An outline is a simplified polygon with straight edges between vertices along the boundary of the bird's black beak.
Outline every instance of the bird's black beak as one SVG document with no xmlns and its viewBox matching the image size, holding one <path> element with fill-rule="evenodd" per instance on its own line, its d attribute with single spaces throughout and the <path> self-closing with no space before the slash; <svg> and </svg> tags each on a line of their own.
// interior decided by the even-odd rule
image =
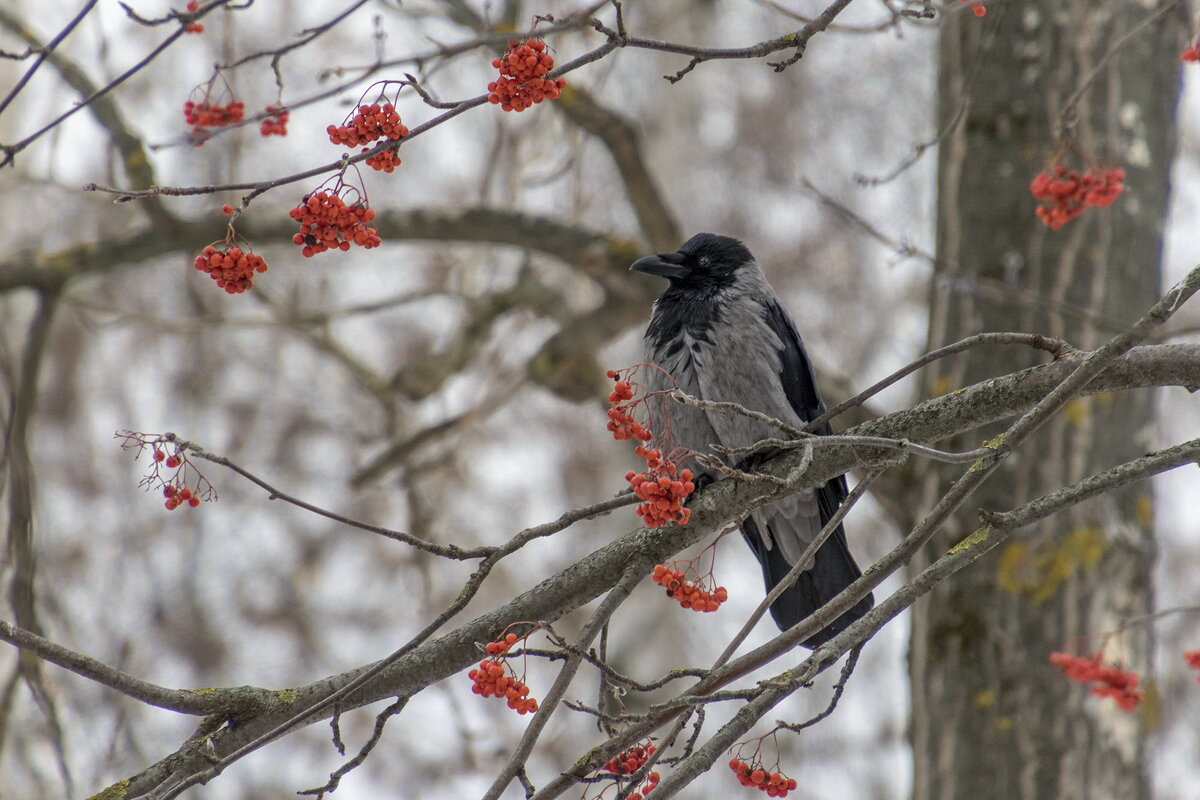
<svg viewBox="0 0 1200 800">
<path fill-rule="evenodd" d="M 685 272 L 683 262 L 685 257 L 680 253 L 663 253 L 642 258 L 634 262 L 630 267 L 631 271 L 637 271 L 670 279 L 683 276 Z"/>
</svg>

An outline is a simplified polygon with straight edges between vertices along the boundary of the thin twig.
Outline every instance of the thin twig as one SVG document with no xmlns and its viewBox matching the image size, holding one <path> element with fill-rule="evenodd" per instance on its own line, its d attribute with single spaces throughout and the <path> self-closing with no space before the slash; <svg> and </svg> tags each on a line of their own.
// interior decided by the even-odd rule
<svg viewBox="0 0 1200 800">
<path fill-rule="evenodd" d="M 15 98 L 59 44 L 75 29 L 83 19 L 97 4 L 98 0 L 87 0 L 77 15 L 73 18 L 47 43 L 35 48 L 38 56 L 5 97 L 0 102 L 0 113 L 2 113 Z"/>
<path fill-rule="evenodd" d="M 691 56 L 689 63 L 673 75 L 663 75 L 664 79 L 675 84 L 704 61 L 724 59 L 757 59 L 784 50 L 794 50 L 793 55 L 783 61 L 768 63 L 776 72 L 780 72 L 803 57 L 808 41 L 816 34 L 825 30 L 852 0 L 836 0 L 810 22 L 798 30 L 751 46 L 739 48 L 707 48 L 626 35 L 608 28 L 598 20 L 593 20 L 593 27 L 619 46 L 655 50 Z"/>
<path fill-rule="evenodd" d="M 245 56 L 230 64 L 219 66 L 221 70 L 232 69 L 257 59 L 271 56 L 271 66 L 276 67 L 282 57 L 293 50 L 306 45 L 320 36 L 330 31 L 367 3 L 370 0 L 357 0 L 328 21 L 301 31 L 300 36 L 293 41 L 273 50 L 266 50 Z"/>
<path fill-rule="evenodd" d="M 672 400 L 704 410 L 730 413 L 739 415 L 778 429 L 795 440 L 804 437 L 806 431 L 794 427 L 770 415 L 749 409 L 737 403 L 726 401 L 713 401 L 701 399 L 688 394 L 679 389 L 669 390 L 668 395 Z"/>
<path fill-rule="evenodd" d="M 171 689 L 148 682 L 123 672 L 88 656 L 78 653 L 4 620 L 0 620 L 0 639 L 40 658 L 138 701 L 176 712 L 193 715 L 205 715 L 229 711 L 239 707 L 246 709 L 251 694 L 261 692 L 260 699 L 272 698 L 275 694 L 266 690 L 251 690 L 249 686 L 236 689 L 209 689 L 202 693 L 184 689 L 179 690 Z"/>
<path fill-rule="evenodd" d="M 495 548 L 481 547 L 466 549 L 453 545 L 439 545 L 405 532 L 390 529 L 353 519 L 310 503 L 280 490 L 256 475 L 227 458 L 207 451 L 195 443 L 181 439 L 170 432 L 164 437 L 193 456 L 227 468 L 268 492 L 269 499 L 278 499 L 318 515 L 351 527 L 380 535 L 435 555 L 456 560 L 484 558 L 494 552 Z"/>
<path fill-rule="evenodd" d="M 390 718 L 399 714 L 409 702 L 409 696 L 399 697 L 376 716 L 372 735 L 355 756 L 332 773 L 328 781 L 323 786 L 297 792 L 301 795 L 314 795 L 320 800 L 324 795 L 335 791 L 338 787 L 342 778 L 351 771 L 362 764 L 380 741 L 387 722 Z"/>
<path fill-rule="evenodd" d="M 908 155 L 903 158 L 894 168 L 881 176 L 870 176 L 857 172 L 853 174 L 854 180 L 861 186 L 873 187 L 885 184 L 893 180 L 918 162 L 928 150 L 936 146 L 957 127 L 965 117 L 970 104 L 971 91 L 998 37 L 999 26 L 993 27 L 986 41 L 979 48 L 970 72 L 963 85 L 963 92 L 966 98 L 961 102 L 948 122 L 930 139 L 913 144 Z M 932 9 L 928 9 L 929 15 L 933 14 Z M 999 13 L 1005 13 L 1007 8 Z"/>
<path fill-rule="evenodd" d="M 797 733 L 820 722 L 830 716 L 836 709 L 847 683 L 857 664 L 864 645 L 860 644 L 851 649 L 848 657 L 834 688 L 834 692 L 828 705 L 825 709 L 802 723 L 789 723 L 782 721 L 777 721 L 777 729 L 784 729 Z"/>
<path fill-rule="evenodd" d="M 638 498 L 630 493 L 624 493 L 606 500 L 564 513 L 558 519 L 522 530 L 503 545 L 490 547 L 462 548 L 455 545 L 438 545 L 411 534 L 386 528 L 357 520 L 320 507 L 283 492 L 226 457 L 208 452 L 194 442 L 180 439 L 168 432 L 166 438 L 196 457 L 228 468 L 268 492 L 270 499 L 277 499 L 348 526 L 383 536 L 435 555 L 456 560 L 466 560 L 508 555 L 533 540 L 554 534 L 579 521 L 608 513 L 615 509 L 638 502 Z"/>
<path fill-rule="evenodd" d="M 970 463 L 988 453 L 982 448 L 955 452 L 942 450 L 905 439 L 892 439 L 884 437 L 833 434 L 823 435 L 808 433 L 798 440 L 764 439 L 748 447 L 729 448 L 716 445 L 710 447 L 722 455 L 743 456 L 768 451 L 806 446 L 820 447 L 825 446 L 859 447 L 890 450 L 922 456 L 934 461 L 945 463 Z"/>
<path fill-rule="evenodd" d="M 1067 99 L 1055 125 L 1056 136 L 1063 140 L 1071 138 L 1070 131 L 1074 125 L 1077 114 L 1077 104 L 1099 76 L 1112 58 L 1121 50 L 1126 43 L 1150 26 L 1160 17 L 1177 6 L 1180 0 L 1170 0 L 1154 10 L 1115 41 L 1087 74 L 1079 82 L 1077 87 Z"/>
<path fill-rule="evenodd" d="M 76 102 L 67 110 L 21 140 L 11 145 L 0 145 L 0 152 L 3 156 L 0 160 L 0 168 L 9 165 L 18 153 L 42 136 L 82 109 L 87 107 L 95 101 L 117 88 L 127 80 L 150 65 L 155 59 L 185 33 L 182 24 L 148 54 L 107 84 L 88 96 Z M 219 4 L 230 0 L 216 0 Z"/>
<path fill-rule="evenodd" d="M 1059 339 L 1038 334 L 1015 332 L 993 332 L 973 335 L 951 344 L 933 350 L 884 378 L 850 398 L 835 405 L 806 425 L 805 430 L 812 431 L 849 409 L 861 405 L 871 397 L 932 362 L 977 347 L 990 344 L 1011 345 L 1021 345 L 1048 352 L 1057 359 L 1078 351 L 1068 343 Z"/>
<path fill-rule="evenodd" d="M 578 655 L 603 674 L 606 680 L 628 691 L 649 692 L 659 689 L 671 682 L 685 678 L 700 678 L 706 674 L 707 670 L 699 668 L 674 668 L 661 677 L 652 681 L 642 682 L 623 674 L 612 667 L 595 652 L 583 650 L 564 640 L 552 637 L 558 650 L 547 650 L 536 648 L 524 648 L 515 654 L 545 658 L 550 661 L 565 660 L 571 656 Z"/>
</svg>

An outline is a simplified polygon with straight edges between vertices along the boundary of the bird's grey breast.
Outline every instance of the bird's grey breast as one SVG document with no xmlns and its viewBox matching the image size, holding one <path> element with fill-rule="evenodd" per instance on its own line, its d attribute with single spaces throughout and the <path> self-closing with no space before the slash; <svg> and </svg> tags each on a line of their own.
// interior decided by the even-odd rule
<svg viewBox="0 0 1200 800">
<path fill-rule="evenodd" d="M 655 306 L 653 321 L 646 337 L 646 358 L 650 365 L 646 380 L 647 388 L 652 392 L 678 389 L 694 397 L 702 397 L 702 376 L 708 371 L 712 356 L 713 340 L 709 334 L 714 318 L 713 309 L 704 309 L 689 318 L 660 300 Z M 703 410 L 673 401 L 664 396 L 651 398 L 649 402 L 651 428 L 659 438 L 658 446 L 681 447 L 697 452 L 709 452 L 708 445 L 719 440 Z"/>
</svg>

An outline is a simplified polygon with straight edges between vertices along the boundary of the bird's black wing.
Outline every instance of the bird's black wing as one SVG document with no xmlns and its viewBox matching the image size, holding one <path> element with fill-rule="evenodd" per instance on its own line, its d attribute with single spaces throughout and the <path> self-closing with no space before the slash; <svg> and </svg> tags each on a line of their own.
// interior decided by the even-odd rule
<svg viewBox="0 0 1200 800">
<path fill-rule="evenodd" d="M 791 317 L 777 300 L 773 299 L 764 303 L 764 317 L 768 326 L 776 335 L 781 343 L 780 357 L 781 361 L 780 379 L 787 398 L 798 416 L 807 423 L 823 413 L 824 409 L 816 384 L 815 374 Z M 827 424 L 821 432 L 825 434 L 829 430 Z"/>
<path fill-rule="evenodd" d="M 862 575 L 850 553 L 843 528 L 839 526 L 816 554 L 813 567 L 800 575 L 796 582 L 771 607 L 772 614 L 781 629 L 789 628 L 802 620 Z M 764 303 L 764 319 L 780 341 L 780 380 L 787 398 L 800 420 L 811 421 L 825 411 L 816 384 L 815 375 L 793 321 L 776 299 Z M 768 552 L 753 522 L 748 518 L 742 532 L 758 556 L 768 586 L 773 586 L 791 569 L 777 546 Z M 839 475 L 817 488 L 815 493 L 822 525 L 827 523 L 848 495 L 845 475 Z M 864 614 L 873 606 L 873 597 L 869 595 L 854 607 L 804 642 L 805 647 L 818 647 Z M 815 431 L 823 435 L 833 432 L 826 422 Z"/>
<path fill-rule="evenodd" d="M 765 321 L 781 342 L 780 356 L 781 366 L 779 378 L 786 396 L 797 415 L 807 423 L 824 413 L 825 409 L 817 388 L 815 374 L 791 317 L 777 300 L 764 304 Z M 821 497 L 821 513 L 823 525 L 845 499 L 848 493 L 844 475 L 827 482 L 818 492 Z M 833 431 L 827 421 L 814 432 L 827 436 Z"/>
</svg>

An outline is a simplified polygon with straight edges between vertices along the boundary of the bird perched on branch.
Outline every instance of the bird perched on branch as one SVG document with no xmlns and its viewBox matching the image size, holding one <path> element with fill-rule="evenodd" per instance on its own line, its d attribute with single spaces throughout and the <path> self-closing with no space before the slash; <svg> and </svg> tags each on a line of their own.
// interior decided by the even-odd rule
<svg viewBox="0 0 1200 800">
<path fill-rule="evenodd" d="M 794 323 L 747 248 L 735 238 L 700 232 L 675 251 L 636 260 L 630 269 L 668 279 L 669 285 L 655 303 L 645 338 L 646 361 L 663 369 L 647 370 L 647 391 L 678 389 L 703 400 L 731 402 L 800 428 L 824 412 L 812 368 Z M 813 489 L 804 490 L 759 508 L 741 523 L 741 531 L 760 563 L 768 592 L 783 579 L 848 495 L 844 475 Z M 783 434 L 776 428 L 736 412 L 707 410 L 678 402 L 650 402 L 651 428 L 659 437 L 669 432 L 669 444 L 712 455 L 711 444 L 740 449 Z M 850 554 L 841 524 L 818 550 L 812 563 L 771 606 L 771 614 L 784 631 L 806 618 L 862 574 Z M 803 643 L 812 649 L 824 643 L 868 611 L 874 603 L 870 595 Z M 711 481 L 720 474 L 697 463 L 692 470 Z M 746 465 L 745 458 L 723 457 L 730 466 Z M 826 422 L 815 433 L 828 434 L 832 431 Z"/>
</svg>

